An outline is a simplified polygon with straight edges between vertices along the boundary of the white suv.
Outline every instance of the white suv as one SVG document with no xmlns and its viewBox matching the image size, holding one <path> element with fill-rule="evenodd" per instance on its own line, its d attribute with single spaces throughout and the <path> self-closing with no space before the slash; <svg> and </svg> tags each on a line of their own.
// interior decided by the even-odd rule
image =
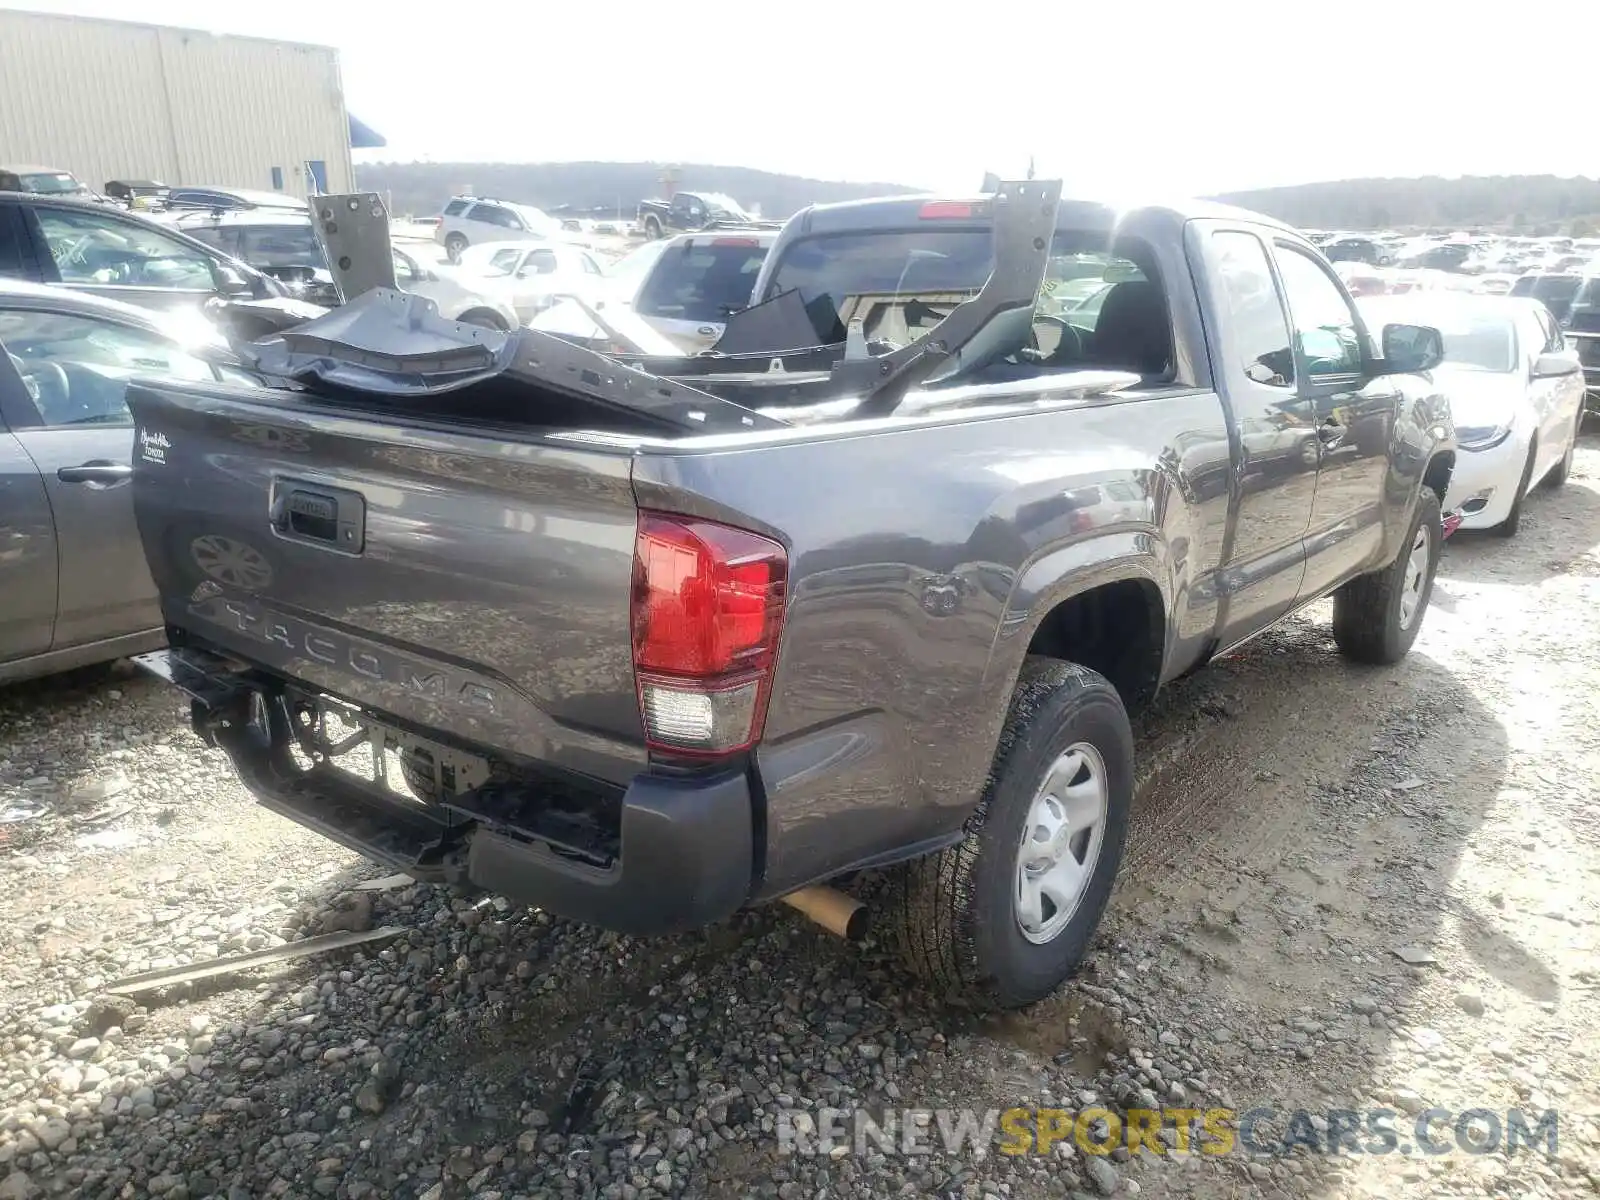
<svg viewBox="0 0 1600 1200">
<path fill-rule="evenodd" d="M 529 206 L 488 198 L 456 196 L 448 202 L 434 231 L 434 241 L 442 245 L 453 262 L 459 260 L 461 252 L 470 245 L 487 242 L 563 240 L 560 222 L 538 209 Z"/>
</svg>

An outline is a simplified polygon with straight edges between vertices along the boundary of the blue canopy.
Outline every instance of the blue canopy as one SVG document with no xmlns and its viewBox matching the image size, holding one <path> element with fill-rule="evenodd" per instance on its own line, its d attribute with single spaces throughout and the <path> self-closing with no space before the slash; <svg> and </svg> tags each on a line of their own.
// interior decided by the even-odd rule
<svg viewBox="0 0 1600 1200">
<path fill-rule="evenodd" d="M 350 144 L 353 149 L 381 148 L 387 145 L 386 138 L 362 122 L 352 114 L 348 114 Z"/>
</svg>

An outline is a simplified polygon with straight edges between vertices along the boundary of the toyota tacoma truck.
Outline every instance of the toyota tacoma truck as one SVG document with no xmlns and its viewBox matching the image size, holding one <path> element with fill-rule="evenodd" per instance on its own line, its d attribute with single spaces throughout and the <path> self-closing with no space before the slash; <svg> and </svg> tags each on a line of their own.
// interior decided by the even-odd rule
<svg viewBox="0 0 1600 1200">
<path fill-rule="evenodd" d="M 253 344 L 257 367 L 285 387 L 145 382 L 134 386 L 136 519 L 163 605 L 170 649 L 144 661 L 191 696 L 194 727 L 264 805 L 411 876 L 484 888 L 561 916 L 637 935 L 687 930 L 783 898 L 844 933 L 861 925 L 834 885 L 868 869 L 892 873 L 880 917 L 913 966 L 968 1003 L 1014 1008 L 1048 995 L 1080 962 L 1114 884 L 1135 785 L 1130 718 L 1160 687 L 1330 594 L 1335 642 L 1350 660 L 1393 665 L 1412 647 L 1431 595 L 1454 447 L 1447 401 L 1427 374 L 1441 357 L 1438 331 L 1399 324 L 1370 332 L 1324 257 L 1287 225 L 1218 205 L 1119 207 L 1060 196 L 1061 184 L 1026 180 L 977 198 L 906 197 L 814 207 L 792 217 L 764 262 L 753 307 L 735 316 L 712 354 L 627 363 L 528 329 L 503 334 L 442 321 L 425 300 L 377 287 L 328 315 Z M 1114 280 L 1088 313 L 1047 303 L 1058 278 Z"/>
</svg>

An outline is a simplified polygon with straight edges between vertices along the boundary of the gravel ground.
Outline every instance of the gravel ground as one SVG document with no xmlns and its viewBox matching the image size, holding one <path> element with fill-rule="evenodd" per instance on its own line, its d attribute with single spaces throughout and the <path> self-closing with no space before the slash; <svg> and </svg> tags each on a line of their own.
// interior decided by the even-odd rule
<svg viewBox="0 0 1600 1200">
<path fill-rule="evenodd" d="M 1397 670 L 1357 670 L 1337 659 L 1323 612 L 1293 622 L 1166 694 L 1139 732 L 1146 771 L 1123 881 L 1082 976 L 1034 1011 L 994 1019 L 953 1012 L 914 989 L 877 944 L 846 946 L 781 908 L 751 913 L 691 937 L 637 941 L 423 886 L 352 891 L 379 871 L 248 802 L 217 754 L 201 750 L 173 693 L 126 670 L 0 691 L 0 810 L 39 815 L 0 827 L 0 1197 L 352 1197 L 944 1196 L 969 1198 L 1131 1194 L 1165 1197 L 1471 1195 L 1565 1197 L 1600 1189 L 1600 953 L 1600 820 L 1595 813 L 1600 683 L 1600 443 L 1588 440 L 1568 488 L 1537 495 L 1514 542 L 1462 535 L 1448 546 L 1433 609 L 1413 656 Z M 1046 1157 L 980 1153 L 783 1155 L 777 1135 L 819 1107 L 1198 1106 L 1361 1109 L 1558 1109 L 1557 1153 L 1416 1155 L 1084 1154 L 1065 1141 Z M 128 974 L 329 931 L 395 927 L 393 941 L 180 988 L 140 1006 L 106 997 L 106 985 Z"/>
</svg>

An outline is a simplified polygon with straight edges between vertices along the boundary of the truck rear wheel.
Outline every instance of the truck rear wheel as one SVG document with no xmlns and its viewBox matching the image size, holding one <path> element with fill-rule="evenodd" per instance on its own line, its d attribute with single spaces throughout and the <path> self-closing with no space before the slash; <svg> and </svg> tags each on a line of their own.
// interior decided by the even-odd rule
<svg viewBox="0 0 1600 1200">
<path fill-rule="evenodd" d="M 913 970 L 952 997 L 979 1008 L 1018 1008 L 1045 998 L 1079 967 L 1107 903 L 1121 860 L 1133 790 L 1132 733 L 1122 700 L 1107 679 L 1090 669 L 1053 659 L 1030 657 L 1017 684 L 986 788 L 960 845 L 898 868 L 891 926 L 903 958 Z"/>
<path fill-rule="evenodd" d="M 1390 665 L 1403 659 L 1416 639 L 1430 598 L 1442 543 L 1440 503 L 1438 496 L 1425 486 L 1420 495 L 1413 519 L 1396 559 L 1386 567 L 1348 581 L 1334 593 L 1333 634 L 1340 651 L 1352 661 L 1375 665 Z"/>
</svg>

